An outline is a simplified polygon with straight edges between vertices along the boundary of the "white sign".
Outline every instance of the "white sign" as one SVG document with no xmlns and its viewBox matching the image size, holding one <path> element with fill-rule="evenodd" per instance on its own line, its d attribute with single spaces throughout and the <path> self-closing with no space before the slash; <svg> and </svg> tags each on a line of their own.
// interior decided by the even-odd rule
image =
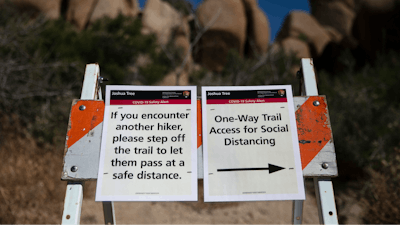
<svg viewBox="0 0 400 225">
<path fill-rule="evenodd" d="M 281 86 L 223 87 L 202 87 L 203 140 L 204 166 L 204 194 L 205 202 L 279 200 L 298 200 L 305 199 L 305 195 L 299 149 L 292 92 L 290 84 Z"/>
<path fill-rule="evenodd" d="M 106 86 L 106 93 L 104 119 L 96 197 L 96 201 L 197 201 L 197 151 L 196 134 L 197 117 L 196 102 L 197 96 L 196 87 L 171 86 L 167 87 L 133 86 Z"/>
</svg>

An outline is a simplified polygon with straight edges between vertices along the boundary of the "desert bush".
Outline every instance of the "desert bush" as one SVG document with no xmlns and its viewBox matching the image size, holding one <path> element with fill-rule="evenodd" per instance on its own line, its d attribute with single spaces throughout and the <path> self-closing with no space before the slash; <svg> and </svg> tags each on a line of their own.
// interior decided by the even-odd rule
<svg viewBox="0 0 400 225">
<path fill-rule="evenodd" d="M 61 19 L 50 21 L 29 13 L 20 13 L 10 2 L 0 6 L 0 157 L 2 161 L 0 168 L 0 223 L 60 223 L 66 183 L 60 181 L 63 148 L 72 98 L 79 98 L 86 64 L 96 62 L 100 63 L 101 75 L 110 79 L 109 84 L 128 84 L 134 81 L 145 84 L 151 84 L 161 79 L 171 68 L 165 54 L 157 49 L 155 35 L 141 35 L 141 22 L 136 19 L 120 16 L 114 19 L 106 18 L 99 20 L 84 31 L 79 32 L 70 24 Z M 151 62 L 142 67 L 136 66 L 136 58 L 141 54 L 147 54 Z"/>
<path fill-rule="evenodd" d="M 294 55 L 288 56 L 281 51 L 259 55 L 249 58 L 242 57 L 236 50 L 230 50 L 227 57 L 227 62 L 222 72 L 220 73 L 211 72 L 204 68 L 194 71 L 190 76 L 190 82 L 199 86 L 206 85 L 241 86 L 258 85 L 279 85 L 288 84 L 292 85 L 293 93 L 296 94 L 299 92 L 299 87 L 297 78 L 292 72 L 295 67 L 299 65 L 300 61 Z"/>
<path fill-rule="evenodd" d="M 400 223 L 397 204 L 400 200 L 400 177 L 399 172 L 400 148 L 400 140 L 398 136 L 400 129 L 400 82 L 397 75 L 400 70 L 400 54 L 393 52 L 382 55 L 373 63 L 360 68 L 349 51 L 344 51 L 339 59 L 344 68 L 338 74 L 330 71 L 317 71 L 319 93 L 327 97 L 340 177 L 334 180 L 337 194 L 345 193 L 348 183 L 352 182 L 351 188 L 359 188 L 358 195 L 353 197 L 366 204 L 364 222 L 369 223 Z M 243 58 L 235 51 L 231 51 L 228 56 L 227 64 L 221 74 L 214 74 L 204 69 L 194 72 L 191 77 L 192 81 L 203 85 L 251 85 L 274 84 L 292 84 L 296 96 L 298 92 L 298 82 L 291 73 L 293 66 L 299 65 L 299 61 L 282 53 L 259 56 L 252 58 Z"/>
<path fill-rule="evenodd" d="M 356 65 L 355 60 L 348 52 L 344 52 L 341 59 L 346 68 L 341 74 L 333 74 L 323 70 L 318 73 L 320 93 L 327 95 L 339 170 L 339 179 L 344 182 L 357 181 L 361 189 L 357 197 L 366 201 L 368 206 L 365 223 L 399 223 L 398 211 L 396 206 L 400 199 L 400 190 L 398 186 L 400 181 L 399 172 L 399 164 L 400 154 L 399 150 L 400 142 L 398 135 L 400 131 L 400 94 L 398 73 L 400 69 L 400 54 L 393 52 L 385 55 L 381 55 L 373 65 L 367 65 L 359 70 L 355 69 Z M 359 174 L 360 170 L 364 174 Z"/>
<path fill-rule="evenodd" d="M 153 84 L 167 74 L 172 68 L 166 55 L 161 51 L 157 50 L 156 37 L 152 35 L 141 35 L 141 22 L 137 19 L 126 17 L 119 15 L 116 19 L 104 18 L 96 22 L 86 30 L 79 32 L 70 24 L 62 19 L 48 21 L 41 17 L 34 18 L 28 13 L 20 13 L 10 4 L 4 4 L 0 9 L 0 70 L 0 112 L 6 114 L 13 114 L 18 115 L 23 125 L 28 127 L 29 132 L 33 134 L 40 143 L 52 142 L 56 141 L 63 142 L 66 128 L 71 100 L 79 97 L 86 63 L 100 63 L 102 76 L 109 79 L 109 84 L 125 84 L 135 82 L 146 84 Z M 151 62 L 144 66 L 138 68 L 135 63 L 139 54 L 147 54 Z"/>
<path fill-rule="evenodd" d="M 79 83 L 83 79 L 78 75 L 82 69 L 77 62 L 68 62 L 60 60 L 58 56 L 51 56 L 52 49 L 45 51 L 40 47 L 40 43 L 45 41 L 42 35 L 50 24 L 41 17 L 32 21 L 29 14 L 23 14 L 18 16 L 16 9 L 9 5 L 4 5 L 0 10 L 0 59 L 1 57 L 0 66 L 0 110 L 1 114 L 18 115 L 24 126 L 28 126 L 28 129 L 42 140 L 46 140 L 53 141 L 52 135 L 57 134 L 57 122 L 61 119 L 66 119 L 65 111 L 67 107 L 57 103 L 67 99 L 71 99 L 79 89 Z"/>
<path fill-rule="evenodd" d="M 371 224 L 398 224 L 400 221 L 398 202 L 400 202 L 400 192 L 399 188 L 400 182 L 400 149 L 395 147 L 395 153 L 391 155 L 394 157 L 390 161 L 382 160 L 379 170 L 369 170 L 370 176 L 371 177 L 366 183 L 367 188 L 366 196 L 368 209 L 365 215 L 365 222 Z"/>
<path fill-rule="evenodd" d="M 319 72 L 320 93 L 327 95 L 334 134 L 336 150 L 339 161 L 350 161 L 360 167 L 371 167 L 374 169 L 379 169 L 381 160 L 390 160 L 394 153 L 394 149 L 399 146 L 400 142 L 398 138 L 395 134 L 400 132 L 400 94 L 398 74 L 400 68 L 399 64 L 400 56 L 393 53 L 386 56 L 381 56 L 374 66 L 368 65 L 356 72 L 353 68 L 354 63 L 348 63 L 349 67 L 343 74 L 330 74 L 325 71 Z"/>
<path fill-rule="evenodd" d="M 62 168 L 62 146 L 58 147 L 46 144 L 41 146 L 37 146 L 35 138 L 18 122 L 17 116 L 10 116 L 0 115 L 0 157 L 2 161 L 0 165 L 0 224 L 55 224 L 61 222 L 62 210 L 66 184 L 60 181 L 60 177 Z"/>
</svg>

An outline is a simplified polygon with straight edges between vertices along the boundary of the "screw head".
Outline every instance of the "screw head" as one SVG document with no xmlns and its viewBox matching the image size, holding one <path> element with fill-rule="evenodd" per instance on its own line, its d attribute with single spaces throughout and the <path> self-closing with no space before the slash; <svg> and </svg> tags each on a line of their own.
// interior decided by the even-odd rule
<svg viewBox="0 0 400 225">
<path fill-rule="evenodd" d="M 108 78 L 100 77 L 99 78 L 100 83 L 107 82 L 108 80 Z"/>
<path fill-rule="evenodd" d="M 71 169 L 72 172 L 77 172 L 78 168 L 77 166 L 72 166 Z"/>
<path fill-rule="evenodd" d="M 86 107 L 85 105 L 81 105 L 80 107 L 79 105 L 79 110 L 83 111 L 87 108 Z"/>
<path fill-rule="evenodd" d="M 319 106 L 320 104 L 321 103 L 317 100 L 318 101 L 314 101 L 313 104 L 315 106 Z"/>
<path fill-rule="evenodd" d="M 329 168 L 329 164 L 327 162 L 323 162 L 325 163 L 321 163 L 323 164 L 321 165 L 323 169 L 328 169 Z"/>
</svg>

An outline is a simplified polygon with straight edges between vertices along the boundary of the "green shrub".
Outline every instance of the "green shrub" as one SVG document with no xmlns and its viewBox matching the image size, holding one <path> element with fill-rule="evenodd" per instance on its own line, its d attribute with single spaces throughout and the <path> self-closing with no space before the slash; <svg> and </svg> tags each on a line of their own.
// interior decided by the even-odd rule
<svg viewBox="0 0 400 225">
<path fill-rule="evenodd" d="M 288 84 L 292 85 L 293 93 L 297 94 L 299 89 L 298 85 L 298 81 L 291 70 L 300 64 L 299 60 L 293 56 L 286 56 L 282 51 L 274 53 L 270 53 L 263 55 L 257 55 L 252 58 L 243 58 L 237 51 L 232 49 L 228 52 L 226 65 L 221 73 L 213 73 L 204 69 L 194 72 L 190 76 L 191 82 L 200 85 L 225 85 L 223 86 L 232 85 L 236 86 L 239 85 L 245 86 L 254 85 L 271 85 Z"/>
<path fill-rule="evenodd" d="M 391 54 L 387 56 L 381 56 L 374 66 L 368 65 L 359 71 L 355 71 L 353 67 L 354 63 L 349 63 L 350 67 L 342 74 L 330 74 L 325 71 L 319 72 L 319 81 L 320 93 L 327 95 L 334 134 L 336 150 L 338 156 L 338 160 L 343 161 L 349 160 L 361 167 L 374 165 L 373 169 L 378 169 L 381 159 L 389 160 L 393 152 L 395 147 L 399 146 L 400 142 L 396 134 L 400 132 L 400 94 L 398 74 L 400 70 L 400 66 L 399 62 L 400 58 L 399 54 Z"/>
<path fill-rule="evenodd" d="M 53 142 L 57 139 L 64 139 L 71 101 L 74 98 L 79 98 L 86 63 L 99 63 L 102 76 L 109 79 L 109 84 L 128 84 L 136 80 L 143 84 L 153 84 L 167 74 L 172 68 L 164 52 L 157 50 L 156 37 L 152 35 L 142 35 L 140 20 L 119 15 L 116 19 L 104 18 L 91 25 L 88 29 L 79 32 L 70 24 L 62 19 L 46 21 L 42 16 L 33 20 L 30 14 L 19 13 L 11 4 L 6 3 L 0 9 L 0 76 L 0 112 L 6 114 L 16 114 L 41 143 Z M 136 68 L 136 75 L 130 68 L 135 67 L 135 61 L 140 54 L 146 54 L 150 56 L 150 63 L 144 68 Z"/>
<path fill-rule="evenodd" d="M 386 55 L 381 55 L 373 65 L 368 65 L 360 70 L 355 70 L 355 60 L 348 54 L 344 54 L 341 59 L 347 67 L 342 74 L 333 74 L 322 70 L 319 74 L 319 83 L 320 93 L 327 96 L 338 164 L 339 174 L 339 179 L 345 182 L 356 181 L 362 189 L 357 198 L 366 200 L 367 207 L 365 223 L 399 223 L 398 204 L 400 200 L 400 191 L 399 187 L 400 181 L 399 171 L 400 153 L 400 140 L 398 136 L 400 129 L 400 80 L 398 76 L 400 69 L 400 53 L 391 53 Z M 363 171 L 367 176 L 361 176 L 354 171 Z"/>
</svg>

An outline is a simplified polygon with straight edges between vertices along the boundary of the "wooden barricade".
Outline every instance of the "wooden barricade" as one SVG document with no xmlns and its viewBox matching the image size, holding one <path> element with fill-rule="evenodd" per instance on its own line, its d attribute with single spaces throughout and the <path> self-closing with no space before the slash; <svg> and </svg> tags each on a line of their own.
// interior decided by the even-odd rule
<svg viewBox="0 0 400 225">
<path fill-rule="evenodd" d="M 97 179 L 101 138 L 104 110 L 104 102 L 101 98 L 100 84 L 102 80 L 98 64 L 88 64 L 86 68 L 81 96 L 80 100 L 74 100 L 72 104 L 64 154 L 63 169 L 61 179 L 68 182 L 62 220 L 62 224 L 79 224 L 83 195 L 83 186 L 85 181 Z M 318 92 L 312 59 L 301 59 L 302 96 L 294 97 L 294 105 L 296 112 L 296 118 L 301 159 L 304 178 L 313 178 L 318 204 L 320 224 L 338 224 L 332 183 L 330 179 L 338 175 L 335 151 L 327 104 L 325 96 L 318 96 Z M 202 131 L 201 104 L 199 99 L 197 105 L 197 125 L 198 169 L 198 179 L 203 179 Z M 115 224 L 115 214 L 112 202 L 103 202 L 104 215 L 106 224 Z M 293 204 L 293 224 L 302 224 L 303 201 L 295 200 Z"/>
</svg>

